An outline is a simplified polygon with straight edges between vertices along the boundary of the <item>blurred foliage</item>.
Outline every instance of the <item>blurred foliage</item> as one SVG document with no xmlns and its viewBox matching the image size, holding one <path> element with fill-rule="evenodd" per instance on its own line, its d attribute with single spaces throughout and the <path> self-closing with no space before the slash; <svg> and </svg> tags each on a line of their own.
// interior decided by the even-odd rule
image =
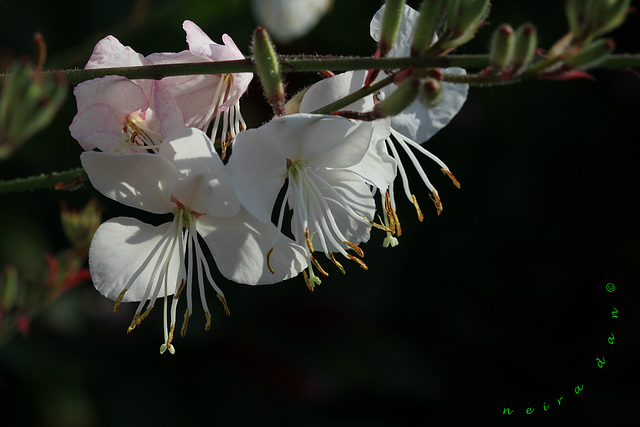
<svg viewBox="0 0 640 427">
<path fill-rule="evenodd" d="M 112 304 L 87 284 L 77 286 L 47 308 L 33 323 L 28 337 L 17 336 L 0 349 L 0 408 L 4 425 L 85 426 L 215 423 L 238 425 L 409 425 L 413 424 L 490 425 L 505 421 L 501 411 L 506 405 L 522 414 L 529 405 L 537 408 L 534 423 L 640 424 L 634 405 L 640 397 L 628 374 L 638 355 L 638 267 L 640 228 L 637 221 L 637 124 L 640 84 L 634 75 L 619 71 L 596 71 L 596 81 L 540 82 L 486 89 L 472 88 L 463 111 L 425 146 L 449 165 L 463 187 L 457 191 L 432 163 L 424 166 L 440 192 L 444 207 L 442 216 L 425 210 L 425 221 L 418 224 L 412 206 L 402 202 L 398 210 L 404 231 L 397 248 L 382 250 L 380 234 L 364 247 L 369 272 L 351 266 L 344 278 L 334 272 L 312 295 L 301 278 L 278 285 L 250 288 L 219 280 L 231 309 L 230 319 L 214 308 L 212 329 L 208 334 L 193 327 L 187 337 L 176 340 L 176 356 L 157 355 L 161 313 L 154 313 L 129 336 L 125 332 L 135 307 L 124 305 L 113 315 Z M 0 65 L 32 54 L 33 33 L 41 32 L 50 52 L 45 68 L 83 67 L 97 40 L 111 33 L 142 54 L 186 49 L 182 20 L 191 18 L 216 41 L 227 32 L 245 54 L 255 25 L 248 0 L 68 1 L 0 1 Z M 38 281 L 47 278 L 48 268 L 42 254 L 64 254 L 69 246 L 59 219 L 60 202 L 76 210 L 97 194 L 88 184 L 74 192 L 44 191 L 3 195 L 0 207 L 0 265 L 11 265 Z M 337 2 L 310 35 L 278 48 L 281 53 L 372 55 L 376 45 L 369 35 L 369 22 L 381 2 Z M 55 120 L 0 165 L 0 180 L 78 167 L 81 149 L 67 131 L 76 110 L 73 96 L 68 96 Z M 539 45 L 547 48 L 567 30 L 560 2 L 512 2 L 493 0 L 489 26 L 458 53 L 486 53 L 492 30 L 505 21 L 515 28 L 526 21 L 537 25 Z M 271 116 L 255 80 L 241 108 L 249 126 L 257 126 Z M 621 52 L 637 50 L 637 15 L 611 35 Z M 317 79 L 311 74 L 285 76 L 289 95 Z M 102 198 L 105 218 L 141 214 Z M 542 404 L 564 396 L 563 405 L 543 413 Z M 606 353 L 607 367 L 599 371 L 593 359 Z M 3 287 L 13 279 L 11 267 L 1 271 Z M 614 325 L 609 317 L 611 304 L 622 312 Z M 618 287 L 613 295 L 603 291 L 609 281 Z M 605 338 L 615 330 L 616 344 L 610 347 Z M 583 382 L 585 390 L 577 397 L 572 389 Z"/>
</svg>

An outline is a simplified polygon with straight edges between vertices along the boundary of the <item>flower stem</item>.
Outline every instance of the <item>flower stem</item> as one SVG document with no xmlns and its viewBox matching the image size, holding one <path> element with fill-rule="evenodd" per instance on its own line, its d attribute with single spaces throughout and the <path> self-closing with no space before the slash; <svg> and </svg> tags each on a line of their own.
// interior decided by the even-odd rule
<svg viewBox="0 0 640 427">
<path fill-rule="evenodd" d="M 35 176 L 4 181 L 0 181 L 0 194 L 10 193 L 8 192 L 26 191 L 40 189 L 70 189 L 75 188 L 84 181 L 86 174 L 83 168 L 78 168 L 67 171 L 61 172 L 54 172 L 47 174 L 42 174 Z"/>
</svg>

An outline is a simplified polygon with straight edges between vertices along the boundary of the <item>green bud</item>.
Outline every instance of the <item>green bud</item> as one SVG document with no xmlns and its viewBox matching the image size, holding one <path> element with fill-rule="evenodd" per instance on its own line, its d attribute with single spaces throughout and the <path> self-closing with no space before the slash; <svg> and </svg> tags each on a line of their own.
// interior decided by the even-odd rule
<svg viewBox="0 0 640 427">
<path fill-rule="evenodd" d="M 4 266 L 4 271 L 0 279 L 0 306 L 4 312 L 9 311 L 14 305 L 17 298 L 18 290 L 18 273 L 15 267 L 10 265 Z"/>
<path fill-rule="evenodd" d="M 424 82 L 419 89 L 419 93 L 418 98 L 423 105 L 427 108 L 432 108 L 438 105 L 442 97 L 442 86 L 438 80 L 431 78 L 427 78 Z"/>
<path fill-rule="evenodd" d="M 516 31 L 515 36 L 515 40 L 512 64 L 514 70 L 518 70 L 527 67 L 534 57 L 537 44 L 537 33 L 535 28 L 531 23 L 527 23 L 520 26 Z"/>
<path fill-rule="evenodd" d="M 615 42 L 611 39 L 600 39 L 591 43 L 585 47 L 576 54 L 570 57 L 564 59 L 564 64 L 571 69 L 582 69 L 592 67 L 596 65 L 606 58 L 615 48 Z"/>
<path fill-rule="evenodd" d="M 8 74 L 3 80 L 0 95 L 0 160 L 6 158 L 23 143 L 49 124 L 57 113 L 67 94 L 66 84 L 61 74 L 43 74 L 34 70 L 33 65 L 15 61 L 9 67 Z"/>
<path fill-rule="evenodd" d="M 411 51 L 411 56 L 420 56 L 424 54 L 426 50 L 430 47 L 433 41 L 436 30 L 442 18 L 443 4 L 442 0 L 423 0 L 421 5 L 419 17 L 416 25 L 414 38 L 412 42 Z"/>
<path fill-rule="evenodd" d="M 295 114 L 299 113 L 299 109 L 303 98 L 306 93 L 310 88 L 312 86 L 309 86 L 300 91 L 289 100 L 285 105 L 285 114 L 288 115 Z"/>
<path fill-rule="evenodd" d="M 600 24 L 598 29 L 591 34 L 593 38 L 612 31 L 624 23 L 630 7 L 630 0 L 615 0 L 607 2 L 605 6 L 604 10 L 600 19 Z"/>
<path fill-rule="evenodd" d="M 582 7 L 584 4 L 584 0 L 566 0 L 565 5 L 565 14 L 567 18 L 569 28 L 571 32 L 575 37 L 579 39 L 582 35 L 582 20 L 581 15 L 582 11 Z"/>
<path fill-rule="evenodd" d="M 83 256 L 87 255 L 91 241 L 95 232 L 102 221 L 102 209 L 96 199 L 92 199 L 79 211 L 69 210 L 64 204 L 61 209 L 61 221 L 64 233 L 77 253 Z"/>
<path fill-rule="evenodd" d="M 450 2 L 448 12 L 446 24 L 446 29 L 450 34 L 447 40 L 442 41 L 441 46 L 444 50 L 452 49 L 465 43 L 472 39 L 480 25 L 487 18 L 490 8 L 489 0 L 460 0 L 455 2 Z"/>
<path fill-rule="evenodd" d="M 285 93 L 280 71 L 277 54 L 265 27 L 257 27 L 254 32 L 253 43 L 253 55 L 258 75 L 262 83 L 266 98 L 273 108 L 276 114 L 281 116 L 285 114 L 284 103 Z"/>
<path fill-rule="evenodd" d="M 393 46 L 398 30 L 403 18 L 404 10 L 405 0 L 386 0 L 385 7 L 381 26 L 381 32 L 379 42 L 379 56 L 382 57 L 386 56 Z"/>
<path fill-rule="evenodd" d="M 373 111 L 376 118 L 380 118 L 397 115 L 414 102 L 418 95 L 419 84 L 419 80 L 415 79 L 407 79 L 392 93 L 386 98 L 375 106 Z"/>
<path fill-rule="evenodd" d="M 503 69 L 510 64 L 513 56 L 515 40 L 513 28 L 508 24 L 504 24 L 494 31 L 491 42 L 490 57 L 492 66 L 497 69 Z"/>
</svg>

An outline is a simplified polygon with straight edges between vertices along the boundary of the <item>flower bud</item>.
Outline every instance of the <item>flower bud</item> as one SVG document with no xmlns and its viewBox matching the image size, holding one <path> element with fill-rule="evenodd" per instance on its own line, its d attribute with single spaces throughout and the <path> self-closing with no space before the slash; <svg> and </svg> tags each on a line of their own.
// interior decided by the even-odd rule
<svg viewBox="0 0 640 427">
<path fill-rule="evenodd" d="M 92 239 L 95 232 L 102 222 L 102 209 L 99 205 L 96 199 L 91 199 L 84 208 L 79 211 L 70 211 L 64 204 L 61 209 L 61 221 L 64 232 L 71 244 L 79 255 L 86 256 Z"/>
<path fill-rule="evenodd" d="M 514 44 L 515 40 L 513 28 L 509 24 L 504 24 L 494 31 L 491 42 L 490 57 L 492 66 L 497 69 L 503 69 L 508 65 L 509 65 L 512 59 L 514 51 Z"/>
<path fill-rule="evenodd" d="M 472 39 L 480 25 L 488 15 L 490 8 L 489 0 L 455 0 L 448 3 L 447 19 L 445 27 L 446 31 L 452 34 L 450 38 L 441 43 L 441 47 L 446 50 L 452 49 L 465 43 Z"/>
<path fill-rule="evenodd" d="M 392 93 L 382 101 L 375 106 L 373 111 L 376 118 L 381 118 L 396 115 L 400 113 L 415 101 L 418 95 L 419 84 L 419 80 L 415 79 L 407 79 Z"/>
<path fill-rule="evenodd" d="M 535 27 L 530 22 L 522 25 L 516 30 L 513 57 L 512 62 L 513 72 L 523 68 L 526 68 L 533 59 L 534 58 L 537 45 L 537 32 Z"/>
<path fill-rule="evenodd" d="M 18 294 L 18 273 L 15 267 L 7 264 L 0 276 L 0 315 L 4 312 L 10 311 L 16 301 Z"/>
<path fill-rule="evenodd" d="M 583 0 L 565 0 L 565 13 L 568 23 L 569 28 L 571 32 L 577 39 L 581 38 L 582 34 L 582 16 L 581 18 L 582 10 Z"/>
<path fill-rule="evenodd" d="M 280 73 L 277 54 L 266 30 L 265 27 L 257 27 L 254 32 L 253 43 L 253 54 L 255 65 L 267 99 L 272 106 L 277 115 L 284 115 L 284 100 L 285 96 L 284 87 Z"/>
<path fill-rule="evenodd" d="M 442 18 L 443 4 L 442 0 L 423 0 L 421 5 L 420 12 L 417 23 L 416 22 L 415 33 L 411 47 L 411 56 L 420 56 L 424 54 L 426 50 L 430 47 L 433 41 L 436 30 Z"/>
<path fill-rule="evenodd" d="M 630 0 L 612 0 L 605 3 L 604 9 L 602 13 L 598 18 L 598 29 L 592 33 L 592 37 L 594 38 L 606 33 L 610 32 L 623 24 L 625 20 L 630 7 Z"/>
<path fill-rule="evenodd" d="M 419 89 L 419 93 L 418 98 L 423 105 L 427 108 L 432 108 L 438 105 L 442 97 L 442 86 L 438 80 L 431 78 L 427 78 L 424 82 Z"/>
<path fill-rule="evenodd" d="M 20 62 L 14 62 L 9 66 L 8 75 L 3 79 L 0 97 L 0 160 L 7 157 L 24 142 L 51 122 L 65 99 L 67 91 L 66 84 L 61 74 L 47 74 L 35 72 L 32 65 Z"/>
<path fill-rule="evenodd" d="M 382 21 L 380 37 L 378 47 L 380 57 L 385 57 L 392 47 L 403 17 L 404 11 L 405 0 L 387 0 L 385 4 L 385 8 Z"/>
<path fill-rule="evenodd" d="M 592 67 L 606 58 L 615 48 L 615 42 L 611 39 L 600 39 L 591 43 L 585 47 L 576 54 L 563 60 L 565 66 L 572 69 L 582 68 L 581 69 Z"/>
</svg>

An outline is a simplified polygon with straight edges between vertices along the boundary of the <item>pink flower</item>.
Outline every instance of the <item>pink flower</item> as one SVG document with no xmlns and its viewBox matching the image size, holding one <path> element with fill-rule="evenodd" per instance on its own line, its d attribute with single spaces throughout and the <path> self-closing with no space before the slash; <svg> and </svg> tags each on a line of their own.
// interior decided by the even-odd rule
<svg viewBox="0 0 640 427">
<path fill-rule="evenodd" d="M 226 148 L 240 131 L 246 127 L 239 108 L 239 99 L 246 90 L 253 76 L 253 73 L 234 73 L 232 74 L 200 75 L 166 77 L 162 81 L 176 100 L 182 112 L 187 126 L 198 128 L 206 132 L 215 116 L 215 119 L 211 133 L 211 138 L 215 140 L 220 125 L 222 126 L 220 134 L 223 150 L 223 159 Z M 214 42 L 192 21 L 186 20 L 183 24 L 189 49 L 178 53 L 158 53 L 150 55 L 146 58 L 153 64 L 160 64 L 241 60 L 245 58 L 233 41 L 227 34 L 222 35 L 223 46 Z"/>
<path fill-rule="evenodd" d="M 156 151 L 166 136 L 185 126 L 178 104 L 162 82 L 151 80 L 131 80 L 118 76 L 109 76 L 83 82 L 74 89 L 78 110 L 70 127 L 71 134 L 85 150 L 99 149 L 104 152 L 125 154 L 139 152 Z M 85 69 L 150 65 L 152 63 L 129 47 L 124 47 L 114 36 L 109 36 L 98 42 Z"/>
</svg>

